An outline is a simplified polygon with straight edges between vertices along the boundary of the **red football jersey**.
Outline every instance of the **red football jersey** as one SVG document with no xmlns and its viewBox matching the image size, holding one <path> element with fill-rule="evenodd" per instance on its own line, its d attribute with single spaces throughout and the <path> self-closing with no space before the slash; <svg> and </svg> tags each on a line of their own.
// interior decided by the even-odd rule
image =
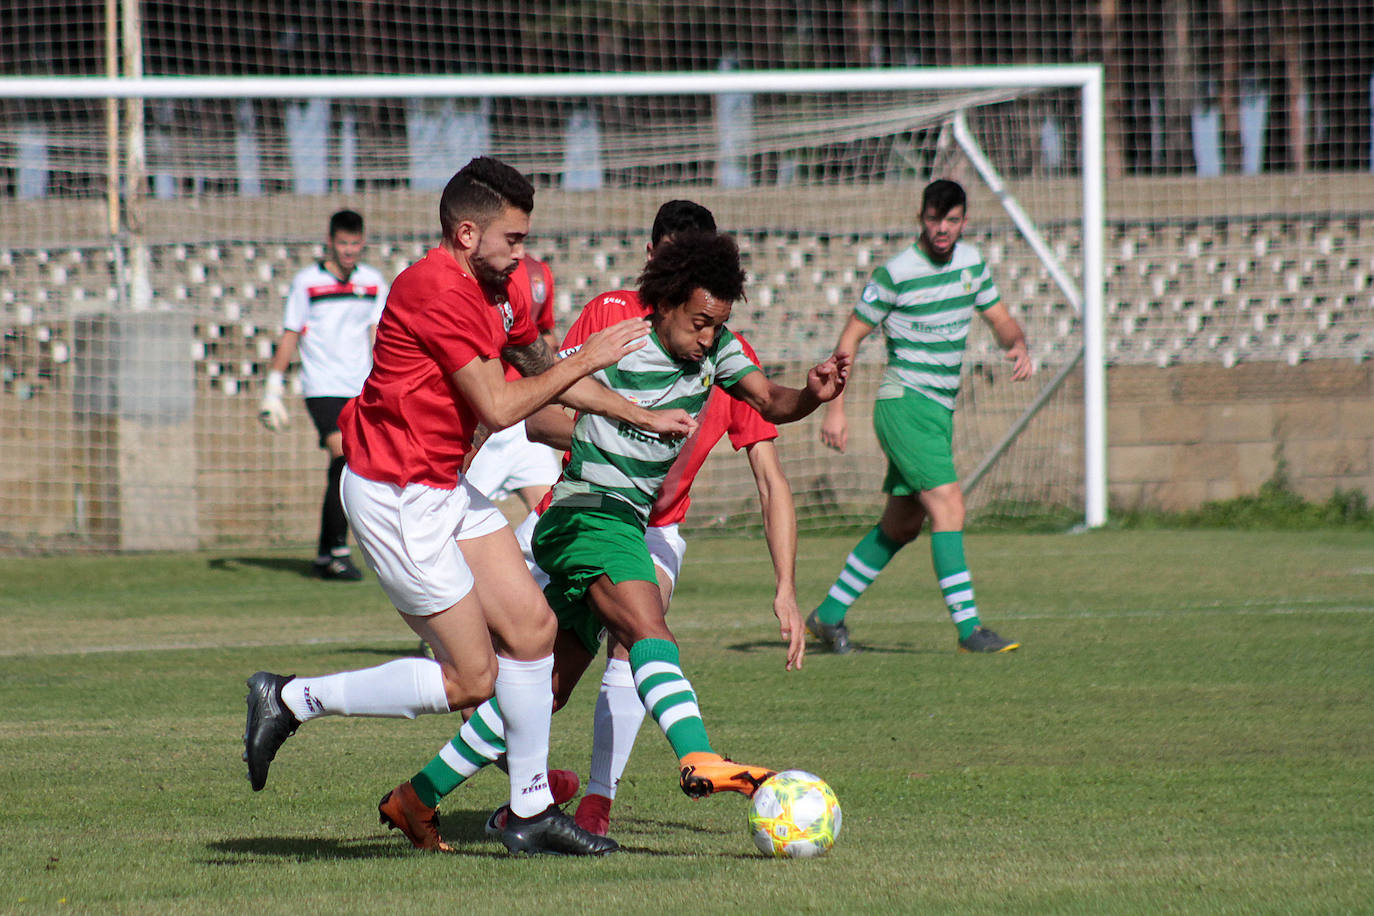
<svg viewBox="0 0 1374 916">
<path fill-rule="evenodd" d="M 690 488 L 711 450 L 722 437 L 728 434 L 732 446 L 737 450 L 777 437 L 777 428 L 747 404 L 716 388 L 709 397 L 706 406 L 698 417 L 698 427 L 670 468 L 650 514 L 649 526 L 656 527 L 682 522 L 690 505 Z M 643 305 L 635 290 L 621 290 L 601 294 L 587 304 L 570 330 L 563 344 L 563 350 L 579 347 L 592 333 L 627 318 L 647 316 L 651 312 Z M 746 354 L 756 365 L 759 359 L 750 344 L 736 332 Z M 545 509 L 550 500 L 547 496 L 538 511 Z"/>
<path fill-rule="evenodd" d="M 511 277 L 508 292 L 513 304 L 519 305 L 518 299 L 525 298 L 534 323 L 540 333 L 551 332 L 555 329 L 554 298 L 554 278 L 548 264 L 526 256 Z M 515 380 L 522 376 L 513 366 L 505 364 L 507 380 Z"/>
<path fill-rule="evenodd" d="M 451 380 L 452 373 L 477 358 L 496 359 L 504 346 L 524 346 L 538 337 L 524 296 L 514 295 L 511 302 L 493 306 L 474 278 L 443 248 L 435 248 L 400 274 L 391 287 L 386 306 L 378 325 L 371 372 L 360 394 L 346 405 L 339 420 L 349 467 L 364 478 L 404 486 L 413 482 L 450 490 L 456 486 L 478 419 Z"/>
</svg>

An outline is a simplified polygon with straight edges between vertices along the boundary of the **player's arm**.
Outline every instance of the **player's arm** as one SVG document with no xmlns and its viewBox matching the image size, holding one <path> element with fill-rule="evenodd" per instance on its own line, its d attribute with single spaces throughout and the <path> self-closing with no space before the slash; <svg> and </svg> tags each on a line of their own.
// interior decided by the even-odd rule
<svg viewBox="0 0 1374 916">
<path fill-rule="evenodd" d="M 820 437 L 823 444 L 833 449 L 843 453 L 847 445 L 848 425 L 844 407 L 844 397 L 842 393 L 827 405 L 823 415 Z M 833 353 L 844 353 L 849 355 L 852 359 L 856 357 L 859 345 L 874 329 L 875 325 L 870 324 L 855 315 L 851 314 L 842 330 Z"/>
<path fill-rule="evenodd" d="M 283 399 L 285 388 L 285 373 L 297 355 L 300 335 L 298 331 L 288 329 L 283 331 L 279 340 L 266 378 L 264 395 L 259 405 L 258 419 L 268 430 L 277 431 L 289 424 L 289 415 L 286 410 Z"/>
<path fill-rule="evenodd" d="M 1013 364 L 1012 381 L 1020 381 L 1029 378 L 1033 371 L 1033 365 L 1028 353 L 1027 345 L 1023 329 L 1003 303 L 999 302 L 980 312 L 981 317 L 986 321 L 1007 357 Z"/>
<path fill-rule="evenodd" d="M 647 431 L 672 436 L 688 436 L 695 430 L 695 421 L 683 410 L 652 411 L 634 404 L 612 391 L 595 379 L 583 377 L 555 397 L 559 403 L 578 411 L 597 414 L 638 427 Z M 546 372 L 557 363 L 551 348 L 542 336 L 524 347 L 508 347 L 503 349 L 501 356 L 527 378 Z M 565 354 L 571 356 L 580 351 L 580 347 Z"/>
<path fill-rule="evenodd" d="M 549 405 L 533 413 L 526 421 L 526 436 L 532 442 L 541 443 L 559 451 L 568 451 L 571 447 L 573 433 L 575 426 L 575 418 L 559 405 Z"/>
<path fill-rule="evenodd" d="M 834 354 L 810 369 L 805 387 L 795 388 L 779 385 L 766 378 L 762 371 L 748 372 L 728 389 L 728 393 L 752 407 L 767 421 L 777 424 L 792 422 L 806 417 L 822 404 L 832 400 L 842 392 L 849 372 L 851 357 L 846 354 Z"/>
<path fill-rule="evenodd" d="M 758 492 L 766 539 L 775 575 L 775 594 L 772 608 L 779 622 L 781 636 L 788 644 L 786 670 L 801 669 L 805 646 L 805 636 L 796 598 L 795 568 L 797 545 L 796 520 L 792 491 L 783 470 L 775 442 L 769 438 L 747 446 L 747 454 Z"/>
<path fill-rule="evenodd" d="M 497 359 L 474 358 L 452 373 L 453 381 L 475 412 L 480 422 L 493 430 L 503 429 L 525 418 L 538 409 L 564 393 L 580 380 L 600 369 L 613 364 L 626 354 L 643 347 L 647 339 L 648 325 L 641 319 L 630 319 L 609 326 L 591 335 L 579 351 L 565 359 L 550 362 L 545 370 L 510 382 L 506 381 L 501 361 Z M 506 348 L 502 355 L 523 373 L 530 365 L 521 366 L 522 354 L 514 351 L 530 348 Z M 537 348 L 547 352 L 542 342 L 536 339 Z"/>
</svg>

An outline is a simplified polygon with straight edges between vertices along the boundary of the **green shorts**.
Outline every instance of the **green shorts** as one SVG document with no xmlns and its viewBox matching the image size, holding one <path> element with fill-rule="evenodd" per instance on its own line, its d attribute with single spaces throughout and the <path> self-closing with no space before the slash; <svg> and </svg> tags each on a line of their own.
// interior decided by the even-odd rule
<svg viewBox="0 0 1374 916">
<path fill-rule="evenodd" d="M 587 590 L 600 576 L 606 576 L 614 583 L 636 580 L 657 584 L 656 572 L 645 541 L 645 525 L 631 506 L 616 498 L 602 497 L 598 506 L 552 506 L 540 517 L 531 540 L 531 548 L 537 563 L 550 578 L 544 594 L 557 617 L 560 628 L 572 631 L 593 655 L 599 650 L 605 631 L 601 620 L 587 599 Z"/>
<path fill-rule="evenodd" d="M 901 397 L 880 399 L 875 402 L 873 423 L 880 445 L 888 460 L 888 467 L 882 490 L 891 495 L 906 496 L 958 481 L 952 454 L 953 411 L 915 391 L 907 391 Z"/>
</svg>

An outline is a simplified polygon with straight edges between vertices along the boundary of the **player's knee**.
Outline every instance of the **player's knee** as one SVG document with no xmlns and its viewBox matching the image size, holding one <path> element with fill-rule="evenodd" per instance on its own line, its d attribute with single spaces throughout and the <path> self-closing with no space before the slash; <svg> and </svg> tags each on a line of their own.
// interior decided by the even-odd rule
<svg viewBox="0 0 1374 916">
<path fill-rule="evenodd" d="M 879 529 L 885 537 L 899 545 L 905 545 L 918 537 L 925 519 L 925 513 L 918 507 L 916 512 L 899 513 L 888 511 L 879 522 Z"/>
<path fill-rule="evenodd" d="M 532 615 L 528 630 L 531 641 L 541 647 L 546 646 L 551 653 L 558 630 L 557 619 L 552 612 L 547 609 L 545 613 Z"/>
<path fill-rule="evenodd" d="M 460 676 L 456 668 L 449 665 L 443 665 L 445 695 L 451 711 L 475 706 L 494 695 L 496 677 L 498 672 L 497 659 L 493 655 L 490 664 L 477 668 L 468 665 Z"/>
<path fill-rule="evenodd" d="M 514 657 L 529 658 L 543 658 L 553 653 L 558 630 L 557 621 L 550 610 L 542 615 L 531 615 L 523 618 L 523 623 L 504 630 L 497 636 L 497 645 Z"/>
</svg>

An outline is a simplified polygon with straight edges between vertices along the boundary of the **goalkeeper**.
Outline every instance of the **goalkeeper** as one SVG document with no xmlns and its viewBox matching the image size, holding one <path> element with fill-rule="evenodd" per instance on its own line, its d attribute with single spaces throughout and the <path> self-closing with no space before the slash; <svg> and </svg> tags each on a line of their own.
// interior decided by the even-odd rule
<svg viewBox="0 0 1374 916">
<path fill-rule="evenodd" d="M 322 505 L 318 549 L 311 573 L 325 580 L 358 581 L 363 575 L 350 559 L 348 524 L 340 497 L 340 480 L 345 464 L 338 418 L 345 403 L 360 392 L 372 366 L 372 346 L 388 289 L 379 271 L 359 261 L 365 242 L 363 217 L 353 210 L 342 210 L 331 215 L 324 259 L 299 271 L 293 279 L 284 309 L 283 331 L 277 345 L 259 411 L 260 422 L 275 433 L 290 422 L 283 402 L 284 374 L 299 352 L 306 409 L 318 431 L 320 446 L 329 452 L 328 480 Z"/>
<path fill-rule="evenodd" d="M 931 523 L 931 550 L 936 577 L 956 631 L 959 652 L 1002 653 L 1019 647 L 981 624 L 963 548 L 964 500 L 952 459 L 953 414 L 967 334 L 975 312 L 987 322 L 1012 365 L 1012 381 L 1028 379 L 1033 369 L 1022 328 L 1005 307 L 978 248 L 960 241 L 966 220 L 965 189 L 951 180 L 936 180 L 924 189 L 920 214 L 921 232 L 917 241 L 874 272 L 839 337 L 834 355 L 854 357 L 861 341 L 880 324 L 887 339 L 887 369 L 878 388 L 873 423 L 889 465 L 883 487 L 888 499 L 880 521 L 854 548 L 827 596 L 807 619 L 807 629 L 837 654 L 851 651 L 845 613 L 901 548 L 917 537 L 927 517 Z M 847 443 L 848 427 L 841 396 L 826 406 L 820 438 L 827 447 L 843 452 Z"/>
</svg>

